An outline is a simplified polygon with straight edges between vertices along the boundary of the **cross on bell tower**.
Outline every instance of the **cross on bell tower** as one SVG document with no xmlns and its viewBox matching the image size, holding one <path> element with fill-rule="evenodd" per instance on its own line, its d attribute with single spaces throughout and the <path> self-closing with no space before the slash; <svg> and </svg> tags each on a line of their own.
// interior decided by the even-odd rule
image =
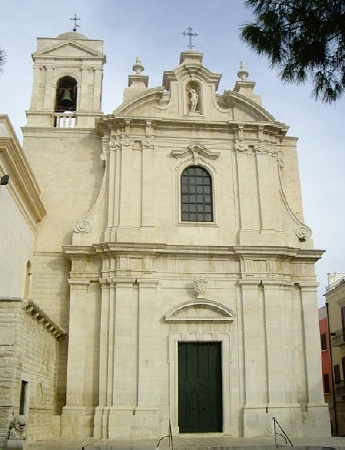
<svg viewBox="0 0 345 450">
<path fill-rule="evenodd" d="M 77 29 L 78 28 L 81 26 L 77 24 L 77 20 L 78 21 L 82 20 L 76 16 L 78 15 L 75 14 L 74 17 L 70 18 L 70 20 L 74 21 L 74 24 L 73 31 L 75 31 L 76 33 Z"/>
<path fill-rule="evenodd" d="M 186 32 L 185 30 L 182 34 L 186 37 L 187 35 L 189 39 L 189 44 L 186 46 L 189 47 L 191 49 L 195 46 L 192 43 L 192 37 L 195 37 L 199 35 L 199 34 L 195 32 L 193 34 L 193 28 L 191 27 L 187 27 Z"/>
</svg>

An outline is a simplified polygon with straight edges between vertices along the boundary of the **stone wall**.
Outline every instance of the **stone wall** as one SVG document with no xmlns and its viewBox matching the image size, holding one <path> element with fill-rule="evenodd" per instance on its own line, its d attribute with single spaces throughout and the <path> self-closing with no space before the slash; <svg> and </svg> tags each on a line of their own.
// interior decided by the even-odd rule
<svg viewBox="0 0 345 450">
<path fill-rule="evenodd" d="M 0 362 L 2 382 L 0 386 L 0 446 L 6 442 L 10 422 L 12 414 L 16 417 L 20 412 L 20 404 L 22 403 L 27 420 L 27 431 L 28 441 L 33 441 L 48 436 L 59 436 L 60 420 L 57 414 L 57 366 L 60 342 L 64 333 L 45 315 L 43 311 L 32 302 L 25 302 L 20 299 L 11 300 L 0 300 Z M 25 401 L 20 399 L 22 382 L 26 382 Z"/>
</svg>

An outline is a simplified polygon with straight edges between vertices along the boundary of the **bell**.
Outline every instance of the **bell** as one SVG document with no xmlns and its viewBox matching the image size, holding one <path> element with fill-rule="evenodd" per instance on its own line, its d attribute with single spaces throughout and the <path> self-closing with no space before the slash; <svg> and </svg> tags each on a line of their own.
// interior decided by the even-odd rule
<svg viewBox="0 0 345 450">
<path fill-rule="evenodd" d="M 65 105 L 70 105 L 73 101 L 71 95 L 70 89 L 64 89 L 63 95 L 60 101 L 60 104 Z"/>
</svg>

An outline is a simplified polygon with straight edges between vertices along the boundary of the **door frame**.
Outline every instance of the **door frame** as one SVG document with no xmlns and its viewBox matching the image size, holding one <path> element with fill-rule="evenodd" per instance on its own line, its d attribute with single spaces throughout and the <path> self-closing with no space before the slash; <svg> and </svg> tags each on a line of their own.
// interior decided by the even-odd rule
<svg viewBox="0 0 345 450">
<path fill-rule="evenodd" d="M 168 338 L 169 372 L 169 410 L 172 427 L 172 431 L 174 435 L 179 435 L 178 418 L 178 342 L 221 342 L 222 388 L 222 405 L 223 409 L 222 413 L 223 419 L 222 433 L 226 434 L 230 433 L 230 385 L 231 381 L 230 370 L 230 333 L 170 333 Z"/>
</svg>

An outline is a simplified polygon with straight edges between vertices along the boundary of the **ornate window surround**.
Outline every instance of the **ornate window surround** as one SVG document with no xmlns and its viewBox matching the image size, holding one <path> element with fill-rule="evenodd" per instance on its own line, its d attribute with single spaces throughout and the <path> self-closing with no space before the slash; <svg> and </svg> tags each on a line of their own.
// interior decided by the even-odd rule
<svg viewBox="0 0 345 450">
<path fill-rule="evenodd" d="M 216 169 L 206 159 L 214 160 L 218 159 L 220 152 L 218 151 L 211 151 L 203 145 L 199 143 L 194 143 L 181 150 L 172 150 L 171 155 L 178 159 L 183 159 L 174 167 L 173 192 L 177 194 L 174 196 L 175 202 L 174 206 L 175 216 L 175 223 L 179 226 L 196 227 L 194 226 L 210 227 L 217 226 L 217 207 L 215 199 L 217 198 L 217 184 Z M 208 222 L 198 221 L 182 221 L 181 200 L 182 196 L 181 189 L 181 180 L 182 172 L 190 166 L 199 166 L 207 171 L 210 176 L 212 184 L 212 201 L 213 221 Z"/>
</svg>

